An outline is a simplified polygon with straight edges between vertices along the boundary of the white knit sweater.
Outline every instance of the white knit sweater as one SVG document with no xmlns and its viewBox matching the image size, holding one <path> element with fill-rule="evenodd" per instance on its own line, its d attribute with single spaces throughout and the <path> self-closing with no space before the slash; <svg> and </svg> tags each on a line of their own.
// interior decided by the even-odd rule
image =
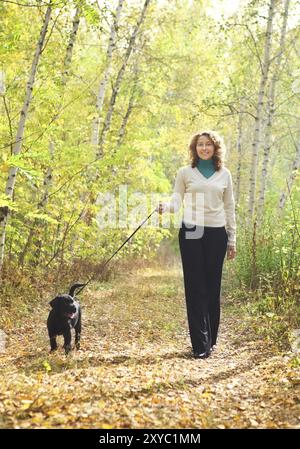
<svg viewBox="0 0 300 449">
<path fill-rule="evenodd" d="M 223 167 L 208 178 L 201 174 L 197 167 L 193 168 L 189 165 L 179 169 L 176 178 L 173 194 L 170 201 L 165 203 L 165 210 L 174 213 L 178 212 L 183 204 L 184 208 L 183 219 L 186 224 L 215 227 L 220 227 L 225 226 L 228 236 L 228 245 L 236 246 L 236 230 L 235 207 L 231 173 L 226 167 Z"/>
</svg>

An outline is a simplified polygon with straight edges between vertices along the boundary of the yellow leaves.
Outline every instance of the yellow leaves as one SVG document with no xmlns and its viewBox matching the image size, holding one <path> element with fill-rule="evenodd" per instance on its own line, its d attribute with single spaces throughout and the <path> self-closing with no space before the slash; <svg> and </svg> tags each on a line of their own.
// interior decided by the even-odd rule
<svg viewBox="0 0 300 449">
<path fill-rule="evenodd" d="M 68 423 L 68 417 L 64 414 L 60 413 L 62 414 L 56 414 L 54 418 L 53 416 L 53 424 L 56 426 L 60 426 L 60 424 L 63 428 L 65 424 Z"/>
<path fill-rule="evenodd" d="M 19 410 L 22 411 L 28 410 L 31 406 L 33 402 L 33 400 L 31 399 L 22 399 L 20 402 Z"/>
<path fill-rule="evenodd" d="M 296 395 L 293 389 L 297 382 L 296 371 L 299 367 L 296 359 L 273 354 L 269 346 L 267 354 L 261 340 L 251 340 L 250 334 L 238 335 L 238 347 L 236 341 L 241 315 L 231 308 L 229 317 L 225 315 L 220 342 L 212 357 L 199 363 L 187 355 L 187 333 L 181 305 L 182 295 L 177 277 L 169 272 L 163 276 L 157 271 L 148 272 L 139 268 L 138 275 L 136 270 L 115 281 L 114 289 L 103 282 L 97 292 L 90 291 L 84 302 L 84 326 L 82 336 L 82 350 L 72 352 L 71 357 L 65 357 L 62 347 L 62 339 L 58 338 L 59 350 L 48 356 L 49 347 L 44 320 L 47 311 L 35 310 L 30 318 L 30 322 L 13 329 L 6 353 L 1 355 L 2 368 L 0 380 L 0 415 L 4 416 L 3 427 L 40 428 L 99 428 L 103 429 L 122 428 L 231 428 L 288 427 L 299 414 L 296 408 Z M 171 329 L 165 329 L 168 323 L 174 323 Z M 155 338 L 149 340 L 150 330 Z M 173 299 L 162 301 L 161 297 Z M 151 314 L 144 312 L 149 309 Z"/>
<path fill-rule="evenodd" d="M 159 405 L 161 401 L 161 398 L 157 396 L 154 396 L 152 399 L 152 404 L 157 405 Z"/>
<path fill-rule="evenodd" d="M 46 360 L 44 361 L 43 362 L 43 367 L 45 368 L 46 372 L 50 372 L 52 369 L 50 363 Z"/>
<path fill-rule="evenodd" d="M 9 169 L 10 166 L 8 160 L 8 154 L 3 153 L 1 157 L 0 164 L 0 169 L 2 174 L 7 173 Z"/>
<path fill-rule="evenodd" d="M 44 377 L 44 373 L 40 371 L 39 371 L 36 376 L 38 382 L 42 382 Z"/>
<path fill-rule="evenodd" d="M 45 420 L 45 416 L 41 413 L 36 413 L 30 420 L 31 425 L 38 427 L 46 427 L 44 426 Z"/>
<path fill-rule="evenodd" d="M 49 215 L 44 213 L 40 213 L 39 211 L 35 210 L 36 211 L 31 211 L 25 214 L 28 219 L 33 220 L 39 220 L 46 223 L 57 224 L 58 222 L 58 221 Z"/>
<path fill-rule="evenodd" d="M 206 390 L 204 390 L 202 394 L 202 398 L 204 398 L 209 399 L 211 396 L 211 392 Z"/>
<path fill-rule="evenodd" d="M 12 210 L 17 210 L 17 205 L 13 202 L 9 196 L 3 193 L 0 193 L 0 207 L 8 207 Z"/>
<path fill-rule="evenodd" d="M 61 413 L 61 409 L 59 408 L 53 408 L 55 409 L 51 409 L 46 412 L 46 413 L 49 417 L 53 416 L 57 417 Z"/>
</svg>

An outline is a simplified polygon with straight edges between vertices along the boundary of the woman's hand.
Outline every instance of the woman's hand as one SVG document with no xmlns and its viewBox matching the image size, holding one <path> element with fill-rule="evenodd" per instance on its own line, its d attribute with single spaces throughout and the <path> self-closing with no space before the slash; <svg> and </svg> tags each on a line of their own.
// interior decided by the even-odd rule
<svg viewBox="0 0 300 449">
<path fill-rule="evenodd" d="M 232 245 L 228 245 L 227 248 L 227 260 L 234 259 L 236 255 L 236 250 L 235 246 Z"/>
<path fill-rule="evenodd" d="M 160 214 L 164 214 L 162 213 L 166 212 L 166 204 L 161 202 L 160 201 L 158 207 L 157 205 L 156 211 Z"/>
</svg>

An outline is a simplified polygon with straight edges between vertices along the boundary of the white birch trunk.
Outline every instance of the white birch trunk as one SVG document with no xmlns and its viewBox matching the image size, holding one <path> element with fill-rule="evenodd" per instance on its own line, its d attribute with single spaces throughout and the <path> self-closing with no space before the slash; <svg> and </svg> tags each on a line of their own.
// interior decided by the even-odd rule
<svg viewBox="0 0 300 449">
<path fill-rule="evenodd" d="M 33 88 L 35 81 L 36 74 L 39 61 L 45 40 L 52 11 L 51 1 L 49 7 L 48 5 L 40 35 L 36 48 L 31 68 L 29 77 L 26 88 L 24 103 L 21 112 L 15 142 L 13 145 L 13 154 L 16 155 L 20 153 L 22 148 L 22 144 L 28 112 L 31 101 Z M 0 225 L 1 229 L 0 244 L 0 269 L 2 268 L 3 264 L 5 248 L 5 242 L 7 221 L 9 212 L 8 208 L 0 208 Z M 5 191 L 6 195 L 11 199 L 13 196 L 18 168 L 12 166 L 9 170 Z"/>
<path fill-rule="evenodd" d="M 138 83 L 138 76 L 139 74 L 137 60 L 136 58 L 133 71 L 134 75 L 133 88 L 132 86 L 130 97 L 125 115 L 123 117 L 121 125 L 118 134 L 118 138 L 116 146 L 116 151 L 118 150 L 117 149 L 122 143 L 124 139 L 126 127 L 130 116 L 134 107 L 134 101 L 137 87 Z"/>
<path fill-rule="evenodd" d="M 44 209 L 48 200 L 49 193 L 52 183 L 53 176 L 52 175 L 52 166 L 50 165 L 47 169 L 47 171 L 44 178 L 43 187 L 43 194 L 41 200 L 38 205 L 39 210 L 40 209 Z M 52 162 L 54 159 L 54 149 L 55 151 L 54 142 L 50 140 L 49 145 L 49 151 Z"/>
<path fill-rule="evenodd" d="M 107 86 L 110 76 L 113 50 L 115 46 L 116 41 L 117 29 L 119 23 L 121 12 L 123 6 L 124 0 L 119 0 L 113 22 L 111 28 L 109 40 L 106 57 L 106 65 L 103 77 L 100 83 L 98 91 L 96 106 L 96 115 L 93 120 L 92 129 L 92 135 L 91 142 L 96 154 L 99 141 L 99 133 L 100 129 L 101 117 L 104 101 Z"/>
<path fill-rule="evenodd" d="M 72 61 L 73 53 L 80 22 L 81 8 L 77 7 L 72 25 L 72 29 L 66 51 L 64 62 L 64 68 L 62 76 L 62 89 L 61 104 L 62 106 L 66 86 Z M 52 164 L 47 169 L 44 179 L 42 196 L 38 204 L 37 208 L 41 211 L 45 210 L 48 201 L 49 193 L 52 183 L 53 175 Z M 34 261 L 37 265 L 42 246 L 41 234 L 41 230 L 39 226 L 39 220 L 35 220 L 30 234 L 33 233 L 33 236 L 29 235 L 28 239 L 29 241 L 33 240 L 36 250 L 35 249 Z M 54 158 L 55 144 L 52 139 L 49 142 L 49 151 L 52 162 Z M 66 135 L 63 131 L 63 140 L 66 140 Z"/>
<path fill-rule="evenodd" d="M 27 238 L 26 243 L 22 251 L 19 256 L 19 265 L 23 266 L 25 257 L 28 251 L 33 240 L 36 248 L 41 249 L 40 233 L 36 226 L 39 220 L 35 218 L 32 224 L 31 229 Z M 42 211 L 45 207 L 48 200 L 49 193 L 52 183 L 52 167 L 50 166 L 47 170 L 44 177 L 42 197 L 37 206 L 38 210 Z M 49 150 L 52 161 L 54 156 L 54 144 L 51 140 L 49 143 Z M 37 257 L 35 257 L 35 262 L 37 261 Z M 38 250 L 35 254 L 37 255 Z"/>
<path fill-rule="evenodd" d="M 123 142 L 125 134 L 126 127 L 130 116 L 134 106 L 134 94 L 133 91 L 130 97 L 126 113 L 123 118 L 122 121 L 119 131 L 118 136 L 117 145 L 115 146 L 119 147 Z"/>
<path fill-rule="evenodd" d="M 287 186 L 281 194 L 279 202 L 279 211 L 282 212 L 285 206 L 286 202 L 289 192 L 291 192 L 293 184 L 298 173 L 298 171 L 300 167 L 300 141 L 299 141 L 296 149 L 296 153 L 294 161 L 292 165 L 291 171 L 286 181 L 287 182 Z"/>
<path fill-rule="evenodd" d="M 238 130 L 237 147 L 238 157 L 237 166 L 236 183 L 235 187 L 236 195 L 236 203 L 238 206 L 240 195 L 241 173 L 242 161 L 242 133 L 243 129 L 242 126 L 243 120 L 242 105 L 242 101 L 240 101 L 240 111 L 238 117 Z"/>
<path fill-rule="evenodd" d="M 51 164 L 48 168 L 44 178 L 42 198 L 38 204 L 38 210 L 42 212 L 45 208 L 48 201 L 49 193 L 52 183 L 53 179 L 52 172 L 52 168 Z M 34 236 L 33 240 L 35 249 L 34 254 L 33 261 L 35 265 L 37 265 L 41 252 L 43 241 L 42 243 L 41 232 L 42 230 L 40 225 L 37 230 L 36 224 L 40 222 L 36 219 L 33 228 Z M 49 143 L 49 150 L 52 161 L 54 158 L 54 151 L 55 149 L 54 144 L 51 140 Z"/>
<path fill-rule="evenodd" d="M 5 73 L 2 69 L 0 72 L 0 96 L 4 96 L 6 92 L 5 81 Z"/>
<path fill-rule="evenodd" d="M 145 18 L 147 8 L 151 0 L 145 0 L 145 2 L 141 14 L 132 34 L 130 38 L 129 42 L 123 63 L 119 71 L 113 88 L 109 107 L 103 127 L 101 133 L 98 146 L 97 153 L 97 157 L 100 158 L 103 156 L 103 147 L 105 140 L 106 135 L 108 130 L 109 130 L 116 100 L 127 65 L 128 61 L 133 49 L 137 34 Z"/>
<path fill-rule="evenodd" d="M 81 12 L 81 8 L 77 7 L 74 18 L 73 23 L 72 30 L 67 48 L 64 63 L 64 71 L 62 77 L 62 85 L 65 86 L 67 81 L 67 77 L 68 77 L 72 59 L 74 46 L 77 34 L 79 28 Z"/>
<path fill-rule="evenodd" d="M 260 141 L 260 135 L 262 123 L 263 101 L 265 93 L 265 87 L 267 82 L 270 63 L 270 55 L 272 35 L 274 11 L 276 0 L 270 0 L 267 26 L 264 50 L 264 55 L 262 65 L 262 71 L 259 89 L 257 105 L 256 111 L 255 126 L 252 147 L 252 156 L 250 178 L 249 205 L 248 209 L 249 215 L 248 219 L 252 219 L 255 207 L 256 191 L 257 170 L 258 166 L 258 153 Z"/>
<path fill-rule="evenodd" d="M 290 0 L 285 0 L 284 7 L 284 14 L 282 26 L 281 31 L 280 43 L 279 48 L 279 54 L 275 63 L 274 70 L 270 85 L 270 92 L 268 100 L 266 130 L 264 142 L 264 152 L 262 170 L 261 183 L 258 201 L 258 214 L 261 220 L 263 213 L 264 204 L 265 200 L 266 184 L 268 173 L 269 160 L 270 156 L 270 151 L 272 144 L 272 140 L 271 136 L 272 126 L 275 109 L 275 102 L 276 86 L 281 65 L 282 57 L 284 51 L 286 36 L 287 24 Z"/>
</svg>

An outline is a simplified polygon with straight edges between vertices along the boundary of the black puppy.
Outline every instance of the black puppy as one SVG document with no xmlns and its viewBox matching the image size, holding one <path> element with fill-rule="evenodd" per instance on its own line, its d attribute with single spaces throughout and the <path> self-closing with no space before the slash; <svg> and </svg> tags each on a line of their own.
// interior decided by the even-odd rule
<svg viewBox="0 0 300 449">
<path fill-rule="evenodd" d="M 70 288 L 69 294 L 65 294 L 55 297 L 50 303 L 52 309 L 49 314 L 47 321 L 48 332 L 50 340 L 51 352 L 57 350 L 56 336 L 63 335 L 64 339 L 64 345 L 65 353 L 68 354 L 71 349 L 71 329 L 75 328 L 75 343 L 76 349 L 80 349 L 81 321 L 81 309 L 79 303 L 74 298 L 74 293 L 76 289 L 85 285 L 86 284 L 75 284 Z"/>
</svg>

